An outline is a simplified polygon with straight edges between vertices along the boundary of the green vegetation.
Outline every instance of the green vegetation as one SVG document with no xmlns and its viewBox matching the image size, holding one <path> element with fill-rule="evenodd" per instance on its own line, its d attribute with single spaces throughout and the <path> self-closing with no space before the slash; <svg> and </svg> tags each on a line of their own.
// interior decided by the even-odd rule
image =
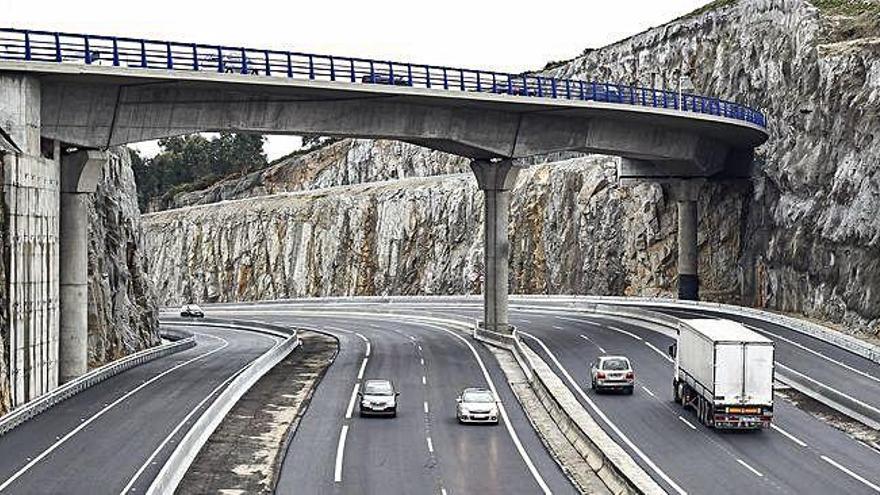
<svg viewBox="0 0 880 495">
<path fill-rule="evenodd" d="M 168 138 L 158 141 L 162 151 L 153 158 L 144 159 L 136 152 L 131 149 L 132 163 L 138 187 L 138 198 L 141 209 L 145 209 L 150 200 L 161 197 L 170 197 L 181 192 L 196 190 L 206 187 L 220 179 L 232 174 L 242 174 L 265 167 L 268 162 L 263 151 L 264 137 L 257 135 L 249 135 L 224 132 L 215 138 L 208 139 L 198 134 Z"/>
<path fill-rule="evenodd" d="M 880 15 L 880 1 L 874 0 L 811 0 L 812 4 L 823 12 L 836 15 L 856 16 L 867 15 Z"/>
</svg>

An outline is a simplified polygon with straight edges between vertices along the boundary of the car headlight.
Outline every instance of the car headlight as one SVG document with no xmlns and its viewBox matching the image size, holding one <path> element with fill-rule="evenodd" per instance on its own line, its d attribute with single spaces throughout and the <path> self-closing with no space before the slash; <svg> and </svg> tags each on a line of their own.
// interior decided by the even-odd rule
<svg viewBox="0 0 880 495">
<path fill-rule="evenodd" d="M 460 412 L 465 415 L 470 414 L 470 412 L 468 408 L 463 406 L 460 407 Z"/>
</svg>

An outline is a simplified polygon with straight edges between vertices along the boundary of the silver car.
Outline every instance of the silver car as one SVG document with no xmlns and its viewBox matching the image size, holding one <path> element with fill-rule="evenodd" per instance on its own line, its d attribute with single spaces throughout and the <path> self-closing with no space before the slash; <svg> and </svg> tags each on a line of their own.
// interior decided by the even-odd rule
<svg viewBox="0 0 880 495">
<path fill-rule="evenodd" d="M 487 423 L 498 424 L 499 420 L 499 413 L 498 402 L 492 391 L 484 388 L 471 387 L 463 390 L 457 399 L 457 417 L 459 422 L 464 423 Z"/>
<path fill-rule="evenodd" d="M 633 394 L 635 376 L 634 371 L 628 358 L 621 356 L 601 356 L 594 361 L 591 365 L 591 389 L 597 392 L 605 390 L 620 390 L 627 394 Z"/>
<path fill-rule="evenodd" d="M 202 309 L 198 306 L 194 304 L 186 304 L 181 308 L 180 315 L 182 317 L 190 317 L 197 318 L 204 317 L 204 313 Z"/>
<path fill-rule="evenodd" d="M 397 409 L 397 398 L 400 394 L 394 388 L 393 384 L 390 380 L 382 379 L 371 379 L 364 381 L 361 389 L 358 393 L 359 401 L 359 411 L 361 416 L 374 415 L 387 415 L 392 417 L 396 417 Z"/>
</svg>

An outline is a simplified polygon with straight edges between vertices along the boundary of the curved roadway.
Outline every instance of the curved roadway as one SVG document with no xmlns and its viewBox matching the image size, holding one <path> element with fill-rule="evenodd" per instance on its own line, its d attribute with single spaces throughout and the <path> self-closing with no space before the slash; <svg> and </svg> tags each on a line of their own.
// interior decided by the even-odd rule
<svg viewBox="0 0 880 495">
<path fill-rule="evenodd" d="M 253 332 L 212 327 L 187 327 L 196 336 L 197 346 L 134 368 L 108 379 L 53 407 L 0 438 L 0 494 L 96 494 L 143 493 L 204 406 L 239 372 L 276 343 L 277 338 Z"/>
<path fill-rule="evenodd" d="M 510 320 L 529 336 L 523 341 L 542 356 L 566 382 L 590 414 L 670 493 L 783 493 L 814 494 L 841 493 L 880 493 L 880 453 L 778 397 L 773 429 L 761 432 L 726 433 L 709 430 L 698 423 L 692 411 L 685 411 L 671 401 L 671 362 L 664 352 L 673 339 L 631 320 L 582 313 L 564 304 L 513 299 Z M 394 348 L 400 365 L 383 361 L 375 373 L 366 375 L 404 379 L 404 397 L 413 395 L 410 376 L 418 377 L 419 368 L 404 364 L 407 343 L 396 336 L 406 321 L 391 313 L 473 321 L 481 315 L 481 306 L 473 298 L 430 300 L 421 299 L 410 303 L 334 302 L 218 306 L 217 310 L 244 317 L 254 312 L 278 322 L 326 325 L 313 311 L 375 313 L 379 328 L 367 331 L 372 342 Z M 857 384 L 858 396 L 873 406 L 880 405 L 875 398 L 880 384 L 880 366 L 817 340 L 755 319 L 746 322 L 778 341 L 777 360 L 784 365 L 844 391 Z M 371 448 L 375 433 L 400 436 L 416 446 L 417 424 L 401 422 L 410 433 L 384 428 L 388 423 L 354 420 L 350 431 L 367 430 L 347 454 L 342 480 L 354 479 L 363 492 L 371 492 L 377 477 L 391 477 L 395 472 L 379 470 L 392 456 Z M 589 390 L 588 363 L 602 353 L 626 354 L 637 369 L 638 388 L 633 396 L 594 394 Z M 472 462 L 480 463 L 474 471 L 449 459 L 448 455 L 427 458 L 422 444 L 422 455 L 410 463 L 406 473 L 423 473 L 425 479 L 412 475 L 405 487 L 428 486 L 435 494 L 451 478 L 444 473 L 439 479 L 428 476 L 435 461 L 464 478 L 486 479 L 486 472 L 494 472 L 492 457 L 478 456 Z M 339 416 L 343 384 L 334 398 L 323 398 L 321 385 L 312 408 L 336 404 L 335 416 Z M 535 493 L 517 479 L 515 484 L 498 477 L 502 492 Z M 316 446 L 306 437 L 292 444 L 289 460 Z M 445 367 L 467 369 L 467 356 L 459 350 Z M 331 461 L 325 454 L 323 461 L 312 461 L 326 471 L 319 479 L 329 480 Z M 362 317 L 355 317 L 343 329 L 370 327 Z M 339 431 L 338 423 L 322 434 L 335 440 Z M 418 335 L 438 337 L 436 328 L 422 329 Z M 544 457 L 543 449 L 537 444 L 527 452 Z M 483 432 L 468 428 L 466 441 Z M 312 475 L 294 475 L 289 479 L 301 482 Z M 415 408 L 423 396 L 417 395 L 415 402 L 405 402 Z M 301 431 L 309 432 L 308 413 Z M 329 482 L 319 487 L 331 494 Z M 490 355 L 483 360 L 495 367 Z M 455 395 L 451 386 L 446 401 Z"/>
</svg>

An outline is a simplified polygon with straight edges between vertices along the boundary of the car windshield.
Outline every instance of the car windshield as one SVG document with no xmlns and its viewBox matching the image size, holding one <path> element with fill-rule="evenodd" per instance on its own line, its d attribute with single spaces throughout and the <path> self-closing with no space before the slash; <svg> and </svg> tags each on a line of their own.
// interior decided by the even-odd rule
<svg viewBox="0 0 880 495">
<path fill-rule="evenodd" d="M 463 402 L 476 403 L 489 403 L 494 402 L 494 398 L 491 392 L 487 391 L 468 391 L 463 394 L 462 398 Z"/>
<path fill-rule="evenodd" d="M 620 371 L 629 369 L 629 364 L 627 360 L 623 359 L 610 359 L 603 361 L 603 369 L 605 370 Z"/>
<path fill-rule="evenodd" d="M 393 395 L 393 390 L 389 382 L 367 382 L 364 386 L 364 395 L 371 395 L 388 396 Z"/>
</svg>

